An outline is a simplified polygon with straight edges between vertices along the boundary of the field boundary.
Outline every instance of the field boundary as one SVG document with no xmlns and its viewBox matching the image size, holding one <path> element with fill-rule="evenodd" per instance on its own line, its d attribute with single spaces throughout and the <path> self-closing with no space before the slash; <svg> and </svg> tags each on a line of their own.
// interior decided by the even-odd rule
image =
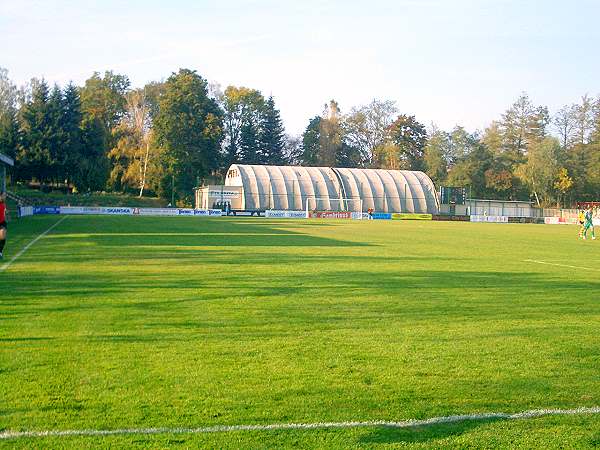
<svg viewBox="0 0 600 450">
<path fill-rule="evenodd" d="M 361 421 L 339 422 L 291 423 L 281 423 L 257 425 L 221 425 L 191 428 L 170 428 L 166 427 L 158 428 L 135 428 L 104 430 L 85 429 L 81 430 L 12 431 L 7 430 L 0 433 L 0 440 L 27 438 L 82 436 L 92 437 L 97 436 L 131 435 L 180 434 L 202 434 L 244 431 L 302 430 L 359 428 L 370 427 L 407 428 L 471 421 L 494 420 L 513 420 L 526 419 L 556 415 L 581 415 L 600 414 L 600 406 L 593 407 L 583 407 L 572 409 L 541 409 L 512 413 L 497 412 L 443 416 L 420 420 L 414 419 L 399 421 Z"/>
<path fill-rule="evenodd" d="M 547 265 L 561 267 L 576 269 L 581 270 L 587 270 L 596 271 L 600 270 L 600 269 L 587 267 L 570 265 L 558 263 L 553 263 L 544 261 L 527 259 L 528 260 L 524 260 L 524 262 L 536 263 L 537 264 Z"/>
<path fill-rule="evenodd" d="M 30 242 L 23 248 L 14 256 L 13 256 L 11 260 L 0 266 L 0 272 L 2 272 L 9 268 L 14 261 L 15 261 L 23 254 L 34 244 L 62 222 L 68 217 L 66 215 L 56 222 L 45 231 L 39 235 Z"/>
</svg>

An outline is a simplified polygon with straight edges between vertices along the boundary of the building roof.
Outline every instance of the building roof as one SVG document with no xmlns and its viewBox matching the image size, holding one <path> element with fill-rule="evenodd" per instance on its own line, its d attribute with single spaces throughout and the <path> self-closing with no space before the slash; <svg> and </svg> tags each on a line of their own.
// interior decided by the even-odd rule
<svg viewBox="0 0 600 450">
<path fill-rule="evenodd" d="M 1 153 L 0 154 L 0 162 L 10 166 L 14 166 L 14 160 L 11 158 Z"/>
<path fill-rule="evenodd" d="M 372 208 L 376 211 L 387 212 L 438 213 L 439 204 L 433 181 L 424 173 L 419 171 L 318 167 L 249 165 L 233 164 L 228 171 L 225 184 L 232 186 L 244 186 L 244 208 L 250 210 L 280 209 L 278 210 L 329 209 L 367 210 Z"/>
</svg>

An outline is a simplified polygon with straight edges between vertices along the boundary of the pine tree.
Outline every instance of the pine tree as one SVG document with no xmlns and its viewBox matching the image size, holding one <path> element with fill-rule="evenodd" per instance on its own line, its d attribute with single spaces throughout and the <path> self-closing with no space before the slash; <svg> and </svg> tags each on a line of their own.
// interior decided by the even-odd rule
<svg viewBox="0 0 600 450">
<path fill-rule="evenodd" d="M 62 92 L 58 85 L 54 85 L 48 98 L 47 111 L 47 121 L 48 125 L 45 132 L 46 140 L 50 156 L 49 159 L 48 176 L 51 181 L 58 182 L 64 180 L 64 171 L 66 160 L 66 156 L 63 145 L 63 132 L 62 128 L 63 110 L 63 97 Z"/>
<path fill-rule="evenodd" d="M 320 139 L 321 121 L 323 120 L 320 116 L 316 116 L 311 119 L 307 127 L 302 136 L 302 152 L 300 158 L 302 165 L 311 166 L 318 165 L 320 145 Z"/>
<path fill-rule="evenodd" d="M 271 95 L 266 102 L 262 114 L 262 120 L 259 138 L 260 156 L 260 161 L 265 164 L 276 165 L 282 165 L 286 163 L 284 154 L 285 140 L 285 130 L 280 116 L 280 112 L 276 109 L 274 100 Z"/>
<path fill-rule="evenodd" d="M 61 126 L 63 133 L 63 140 L 62 142 L 65 160 L 64 164 L 63 177 L 71 183 L 75 180 L 79 166 L 83 151 L 82 144 L 82 132 L 81 127 L 82 117 L 80 96 L 77 87 L 70 83 L 64 90 L 63 99 L 63 113 L 61 122 Z"/>
<path fill-rule="evenodd" d="M 32 89 L 31 100 L 23 106 L 20 116 L 21 118 L 21 131 L 22 137 L 17 154 L 17 165 L 20 175 L 24 179 L 36 179 L 40 181 L 46 181 L 50 173 L 51 158 L 48 140 L 49 119 L 48 114 L 49 91 L 47 83 L 43 80 L 32 80 Z"/>
<path fill-rule="evenodd" d="M 259 134 L 256 127 L 251 119 L 249 118 L 243 122 L 240 132 L 239 153 L 239 161 L 244 164 L 258 164 L 263 162 L 259 153 Z"/>
</svg>

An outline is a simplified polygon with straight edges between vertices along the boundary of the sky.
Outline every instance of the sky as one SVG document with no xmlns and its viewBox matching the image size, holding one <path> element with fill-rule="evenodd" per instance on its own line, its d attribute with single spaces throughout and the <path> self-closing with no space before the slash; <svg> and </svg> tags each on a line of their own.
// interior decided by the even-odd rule
<svg viewBox="0 0 600 450">
<path fill-rule="evenodd" d="M 400 113 L 415 115 L 420 122 L 449 130 L 459 124 L 471 131 L 482 130 L 500 115 L 525 91 L 536 105 L 547 105 L 552 113 L 565 104 L 576 103 L 583 94 L 600 95 L 600 26 L 600 0 L 545 1 L 523 0 L 302 0 L 298 1 L 256 0 L 207 1 L 201 0 L 109 0 L 95 1 L 47 0 L 0 0 L 0 66 L 8 69 L 10 78 L 19 86 L 35 76 L 63 86 L 70 81 L 81 86 L 94 71 L 112 70 L 128 76 L 135 87 L 166 78 L 180 68 L 194 69 L 211 83 L 251 87 L 274 97 L 288 134 L 299 135 L 312 117 L 322 113 L 324 104 L 335 98 L 343 113 L 376 99 L 395 101 Z"/>
</svg>

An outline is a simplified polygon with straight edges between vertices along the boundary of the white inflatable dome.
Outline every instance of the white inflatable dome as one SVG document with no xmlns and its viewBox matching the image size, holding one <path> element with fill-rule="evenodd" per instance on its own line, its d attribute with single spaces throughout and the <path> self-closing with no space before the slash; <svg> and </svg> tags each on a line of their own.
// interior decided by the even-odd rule
<svg viewBox="0 0 600 450">
<path fill-rule="evenodd" d="M 419 171 L 316 167 L 250 165 L 234 164 L 229 168 L 225 182 L 225 186 L 241 186 L 243 190 L 243 200 L 242 209 L 263 211 L 267 209 L 284 210 L 305 210 L 308 203 L 309 209 L 341 209 L 341 205 L 345 205 L 345 209 L 366 211 L 371 208 L 378 212 L 439 213 L 439 203 L 433 181 L 424 173 Z"/>
</svg>

